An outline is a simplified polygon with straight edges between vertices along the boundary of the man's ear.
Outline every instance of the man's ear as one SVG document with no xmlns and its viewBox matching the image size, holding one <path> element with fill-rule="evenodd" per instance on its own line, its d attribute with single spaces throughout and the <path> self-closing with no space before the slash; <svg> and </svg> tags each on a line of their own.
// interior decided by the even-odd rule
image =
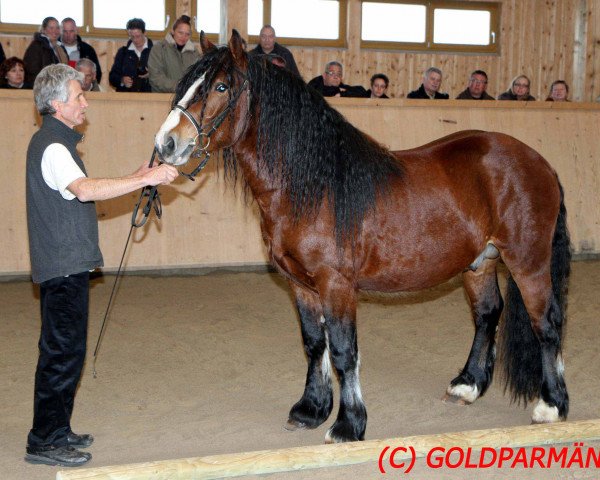
<svg viewBox="0 0 600 480">
<path fill-rule="evenodd" d="M 61 102 L 57 100 L 51 100 L 50 104 L 56 112 L 59 112 L 61 107 L 62 102 Z"/>
</svg>

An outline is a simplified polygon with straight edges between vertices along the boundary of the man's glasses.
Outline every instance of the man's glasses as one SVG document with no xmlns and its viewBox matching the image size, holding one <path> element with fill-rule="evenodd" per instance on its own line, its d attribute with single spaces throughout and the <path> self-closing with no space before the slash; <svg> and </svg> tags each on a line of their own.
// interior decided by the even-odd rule
<svg viewBox="0 0 600 480">
<path fill-rule="evenodd" d="M 325 73 L 329 76 L 336 78 L 341 78 L 342 76 L 342 74 L 337 72 L 329 71 L 328 71 Z"/>
<path fill-rule="evenodd" d="M 470 79 L 470 83 L 478 85 L 483 85 L 487 84 L 487 81 L 483 80 Z"/>
</svg>

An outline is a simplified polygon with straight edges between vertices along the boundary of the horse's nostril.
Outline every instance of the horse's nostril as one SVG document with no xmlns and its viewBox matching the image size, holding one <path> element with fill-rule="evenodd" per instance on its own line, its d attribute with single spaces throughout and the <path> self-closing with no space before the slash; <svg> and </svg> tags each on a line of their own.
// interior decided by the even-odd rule
<svg viewBox="0 0 600 480">
<path fill-rule="evenodd" d="M 172 136 L 168 136 L 163 146 L 163 150 L 165 153 L 170 152 L 172 152 L 175 148 L 175 142 Z"/>
</svg>

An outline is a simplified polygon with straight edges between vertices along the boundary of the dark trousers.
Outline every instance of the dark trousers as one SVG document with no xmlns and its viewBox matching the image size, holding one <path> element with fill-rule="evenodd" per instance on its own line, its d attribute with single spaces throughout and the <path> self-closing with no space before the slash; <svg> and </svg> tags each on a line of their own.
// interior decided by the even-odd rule
<svg viewBox="0 0 600 480">
<path fill-rule="evenodd" d="M 40 297 L 42 324 L 39 345 L 39 358 L 35 378 L 33 426 L 28 436 L 28 445 L 37 447 L 62 446 L 66 444 L 66 437 L 71 430 L 70 423 L 76 390 L 80 379 L 86 353 L 89 294 L 89 271 L 65 277 L 56 277 L 40 284 Z"/>
</svg>

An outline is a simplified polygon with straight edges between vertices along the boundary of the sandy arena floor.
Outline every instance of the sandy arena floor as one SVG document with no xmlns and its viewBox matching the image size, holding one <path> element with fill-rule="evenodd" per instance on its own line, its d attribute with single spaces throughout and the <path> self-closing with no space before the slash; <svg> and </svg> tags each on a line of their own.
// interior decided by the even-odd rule
<svg viewBox="0 0 600 480">
<path fill-rule="evenodd" d="M 327 424 L 313 431 L 286 432 L 283 428 L 290 407 L 298 400 L 303 389 L 306 367 L 298 324 L 286 283 L 278 275 L 266 273 L 217 273 L 200 276 L 125 276 L 120 285 L 97 362 L 98 379 L 92 377 L 92 356 L 114 276 L 93 281 L 87 363 L 75 405 L 73 424 L 75 431 L 94 433 L 91 467 L 289 447 L 322 444 L 326 428 L 332 423 L 338 406 Z M 498 381 L 487 394 L 470 407 L 456 407 L 439 401 L 449 381 L 465 363 L 474 330 L 459 279 L 432 290 L 392 300 L 367 299 L 360 303 L 358 329 L 362 363 L 362 390 L 369 414 L 367 439 L 377 439 L 530 424 L 531 407 L 511 405 Z M 28 282 L 0 283 L 0 396 L 0 478 L 4 480 L 53 480 L 59 467 L 35 466 L 23 462 L 26 437 L 31 422 L 33 387 L 39 329 L 39 308 L 35 288 Z M 600 308 L 600 262 L 574 262 L 570 289 L 569 318 L 564 356 L 571 403 L 570 421 L 600 418 L 600 330 L 597 325 Z M 420 459 L 411 474 L 380 475 L 374 462 L 358 466 L 250 477 L 245 478 L 303 479 L 400 478 L 424 479 L 501 478 L 598 478 L 598 470 L 484 470 L 432 470 Z"/>
</svg>

